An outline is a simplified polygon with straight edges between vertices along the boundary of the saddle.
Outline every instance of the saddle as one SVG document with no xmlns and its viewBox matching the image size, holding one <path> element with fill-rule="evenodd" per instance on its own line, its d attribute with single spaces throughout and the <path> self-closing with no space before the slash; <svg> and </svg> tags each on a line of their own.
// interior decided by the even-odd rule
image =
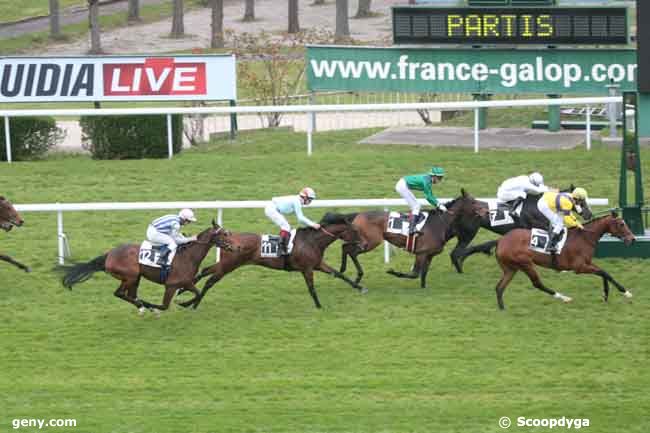
<svg viewBox="0 0 650 433">
<path fill-rule="evenodd" d="M 387 223 L 386 232 L 390 233 L 403 235 L 408 237 L 409 231 L 409 227 L 408 214 L 396 212 L 390 212 Z M 429 214 L 428 212 L 421 212 L 419 221 L 416 224 L 416 232 L 421 231 L 426 222 L 428 218 Z"/>
<path fill-rule="evenodd" d="M 260 257 L 265 258 L 276 258 L 280 257 L 279 253 L 280 245 L 280 236 L 271 234 L 262 234 L 261 237 L 260 253 Z M 287 252 L 289 256 L 293 249 L 294 243 L 294 239 L 296 235 L 296 229 L 292 229 L 289 241 L 287 248 Z"/>
</svg>

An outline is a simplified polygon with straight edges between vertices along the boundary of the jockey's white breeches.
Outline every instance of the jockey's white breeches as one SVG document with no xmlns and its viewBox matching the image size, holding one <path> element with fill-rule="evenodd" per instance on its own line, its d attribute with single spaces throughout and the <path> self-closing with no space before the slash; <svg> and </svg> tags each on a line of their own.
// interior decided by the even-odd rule
<svg viewBox="0 0 650 433">
<path fill-rule="evenodd" d="M 507 189 L 499 188 L 497 192 L 497 200 L 502 203 L 509 202 L 518 198 L 525 199 L 527 195 L 526 191 L 523 189 Z"/>
<path fill-rule="evenodd" d="M 265 208 L 265 215 L 284 231 L 289 232 L 291 231 L 291 227 L 287 220 L 277 209 L 273 203 L 269 203 Z"/>
<path fill-rule="evenodd" d="M 146 235 L 148 240 L 154 244 L 161 245 L 167 245 L 171 252 L 169 256 L 169 263 L 171 263 L 175 255 L 178 245 L 176 241 L 170 236 L 166 234 L 162 233 L 158 231 L 150 224 L 147 229 Z"/>
<path fill-rule="evenodd" d="M 411 210 L 412 214 L 418 215 L 421 207 L 417 199 L 408 187 L 406 182 L 402 177 L 397 183 L 395 187 L 396 192 L 406 201 L 408 205 Z"/>
<path fill-rule="evenodd" d="M 552 226 L 552 230 L 554 234 L 559 234 L 563 230 L 564 226 L 564 218 L 559 214 L 551 209 L 548 205 L 545 199 L 540 198 L 537 203 L 538 210 L 549 220 Z"/>
</svg>

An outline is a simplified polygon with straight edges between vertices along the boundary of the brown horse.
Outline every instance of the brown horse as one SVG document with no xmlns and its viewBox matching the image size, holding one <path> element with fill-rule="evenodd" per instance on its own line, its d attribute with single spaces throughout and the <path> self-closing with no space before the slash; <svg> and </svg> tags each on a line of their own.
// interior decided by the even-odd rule
<svg viewBox="0 0 650 433">
<path fill-rule="evenodd" d="M 113 295 L 136 306 L 141 314 L 147 309 L 156 313 L 160 310 L 167 310 L 176 290 L 185 289 L 191 291 L 196 295 L 200 294 L 194 285 L 193 281 L 200 264 L 213 245 L 229 250 L 233 249 L 229 241 L 230 233 L 219 226 L 213 221 L 212 226 L 199 234 L 196 241 L 180 246 L 174 258 L 171 271 L 165 282 L 161 281 L 159 268 L 139 264 L 139 244 L 125 244 L 117 247 L 89 262 L 73 266 L 66 273 L 63 279 L 64 286 L 70 288 L 75 284 L 87 280 L 97 271 L 105 271 L 122 282 Z M 151 281 L 166 286 L 162 305 L 153 304 L 137 298 L 137 292 L 140 280 L 142 276 Z"/>
<path fill-rule="evenodd" d="M 223 253 L 219 262 L 202 270 L 195 280 L 197 282 L 208 275 L 212 275 L 203 288 L 199 296 L 180 304 L 180 306 L 197 308 L 207 291 L 227 274 L 244 265 L 257 265 L 278 270 L 297 271 L 302 272 L 310 294 L 317 308 L 321 308 L 321 304 L 316 293 L 313 276 L 315 269 L 342 279 L 365 294 L 366 289 L 341 274 L 324 262 L 323 257 L 325 249 L 333 242 L 338 239 L 355 243 L 360 241 L 358 230 L 350 222 L 351 216 L 329 213 L 320 221 L 321 229 L 304 228 L 298 229 L 294 241 L 294 246 L 290 255 L 273 258 L 264 258 L 260 256 L 261 246 L 261 235 L 249 233 L 233 233 L 231 237 L 234 246 L 238 247 L 237 251 Z"/>
<path fill-rule="evenodd" d="M 607 302 L 609 294 L 609 282 L 612 282 L 621 293 L 628 298 L 632 297 L 631 293 L 611 277 L 608 273 L 592 263 L 592 258 L 598 242 L 606 232 L 621 239 L 628 245 L 636 239 L 622 219 L 614 212 L 605 216 L 598 218 L 584 225 L 584 229 L 570 229 L 564 246 L 560 254 L 556 256 L 555 267 L 550 255 L 533 251 L 529 247 L 531 236 L 531 230 L 521 229 L 516 229 L 509 232 L 499 240 L 487 242 L 485 246 L 497 246 L 496 253 L 497 260 L 503 271 L 502 276 L 496 287 L 497 300 L 500 309 L 504 309 L 503 294 L 505 289 L 517 272 L 521 270 L 527 274 L 534 287 L 547 293 L 565 302 L 570 302 L 571 298 L 554 291 L 543 284 L 535 268 L 535 264 L 548 268 L 567 271 L 572 270 L 578 274 L 594 274 L 603 278 L 603 299 Z"/>
<path fill-rule="evenodd" d="M 4 197 L 0 196 L 0 227 L 8 233 L 14 226 L 19 227 L 23 225 L 24 221 L 18 212 L 14 207 L 11 202 Z M 15 260 L 8 255 L 0 254 L 0 260 L 7 262 L 27 272 L 32 271 L 29 267 Z"/>
<path fill-rule="evenodd" d="M 446 243 L 456 234 L 454 221 L 458 218 L 479 219 L 490 211 L 487 205 L 474 199 L 462 188 L 461 196 L 446 204 L 447 212 L 431 211 L 419 237 L 417 237 L 414 254 L 416 255 L 415 264 L 411 272 L 403 273 L 392 270 L 386 271 L 390 274 L 402 278 L 420 278 L 422 288 L 426 288 L 426 277 L 433 257 L 439 254 L 443 249 Z M 359 228 L 361 236 L 366 245 L 364 250 L 359 245 L 349 244 L 344 244 L 342 248 L 342 260 L 340 272 L 344 273 L 347 267 L 347 256 L 351 258 L 357 270 L 356 284 L 360 282 L 364 274 L 357 256 L 372 250 L 378 246 L 385 240 L 394 245 L 401 248 L 405 247 L 407 239 L 404 235 L 386 232 L 390 212 L 372 211 L 357 214 L 353 221 L 354 225 Z"/>
</svg>

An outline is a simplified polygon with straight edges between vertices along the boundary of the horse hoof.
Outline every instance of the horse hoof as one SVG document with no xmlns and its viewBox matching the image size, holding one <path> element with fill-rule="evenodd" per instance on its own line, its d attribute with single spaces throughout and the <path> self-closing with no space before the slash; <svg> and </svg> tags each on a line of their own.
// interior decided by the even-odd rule
<svg viewBox="0 0 650 433">
<path fill-rule="evenodd" d="M 361 287 L 360 292 L 362 294 L 367 294 L 368 292 L 368 288 L 364 287 Z"/>
<path fill-rule="evenodd" d="M 31 273 L 32 271 L 33 270 L 29 267 L 25 267 L 27 268 L 24 268 L 24 271 L 27 273 Z"/>
<path fill-rule="evenodd" d="M 628 298 L 628 299 L 633 297 L 632 293 L 628 291 L 625 291 L 623 295 L 627 298 Z"/>
<path fill-rule="evenodd" d="M 568 303 L 572 302 L 572 298 L 570 297 L 566 297 L 566 296 L 562 299 L 564 303 Z"/>
<path fill-rule="evenodd" d="M 139 307 L 138 310 L 138 314 L 139 316 L 143 316 L 144 315 L 146 310 L 145 307 Z"/>
<path fill-rule="evenodd" d="M 161 317 L 160 316 L 160 312 L 161 314 L 160 310 L 156 309 L 157 308 L 152 308 L 151 311 L 155 316 L 157 318 Z"/>
</svg>

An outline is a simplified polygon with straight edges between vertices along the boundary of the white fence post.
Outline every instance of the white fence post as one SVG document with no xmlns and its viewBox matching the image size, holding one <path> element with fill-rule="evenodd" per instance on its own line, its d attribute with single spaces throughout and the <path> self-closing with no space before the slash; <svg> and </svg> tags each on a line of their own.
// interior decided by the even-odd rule
<svg viewBox="0 0 650 433">
<path fill-rule="evenodd" d="M 389 263 L 390 261 L 390 244 L 385 239 L 384 244 L 384 261 L 385 263 Z M 389 210 L 388 208 L 384 208 L 384 211 L 388 212 Z"/>
<path fill-rule="evenodd" d="M 168 159 L 172 159 L 173 155 L 173 147 L 172 126 L 172 116 L 171 114 L 167 114 L 167 125 L 168 147 Z"/>
<path fill-rule="evenodd" d="M 217 211 L 217 224 L 222 227 L 223 221 L 223 210 L 224 209 L 220 208 Z M 216 262 L 220 262 L 220 248 L 216 246 Z"/>
<path fill-rule="evenodd" d="M 64 265 L 64 257 L 65 253 L 64 246 L 65 238 L 64 240 L 65 235 L 63 230 L 63 213 L 60 209 L 57 212 L 57 228 L 58 250 L 58 259 L 59 265 Z"/>
<path fill-rule="evenodd" d="M 479 152 L 479 108 L 475 108 L 474 111 L 474 152 L 477 153 Z"/>
<path fill-rule="evenodd" d="M 313 133 L 315 116 L 309 115 L 308 116 L 307 138 L 307 152 L 308 156 L 312 156 L 312 149 L 313 143 L 312 145 L 313 136 L 312 138 Z M 315 114 L 315 112 L 311 112 L 311 114 Z"/>
<path fill-rule="evenodd" d="M 12 162 L 11 147 L 9 119 L 9 116 L 5 116 L 4 119 L 5 134 L 6 154 L 7 158 L 7 162 L 10 163 Z"/>
<path fill-rule="evenodd" d="M 586 105 L 586 149 L 589 151 L 591 148 L 591 110 L 589 105 Z"/>
</svg>

